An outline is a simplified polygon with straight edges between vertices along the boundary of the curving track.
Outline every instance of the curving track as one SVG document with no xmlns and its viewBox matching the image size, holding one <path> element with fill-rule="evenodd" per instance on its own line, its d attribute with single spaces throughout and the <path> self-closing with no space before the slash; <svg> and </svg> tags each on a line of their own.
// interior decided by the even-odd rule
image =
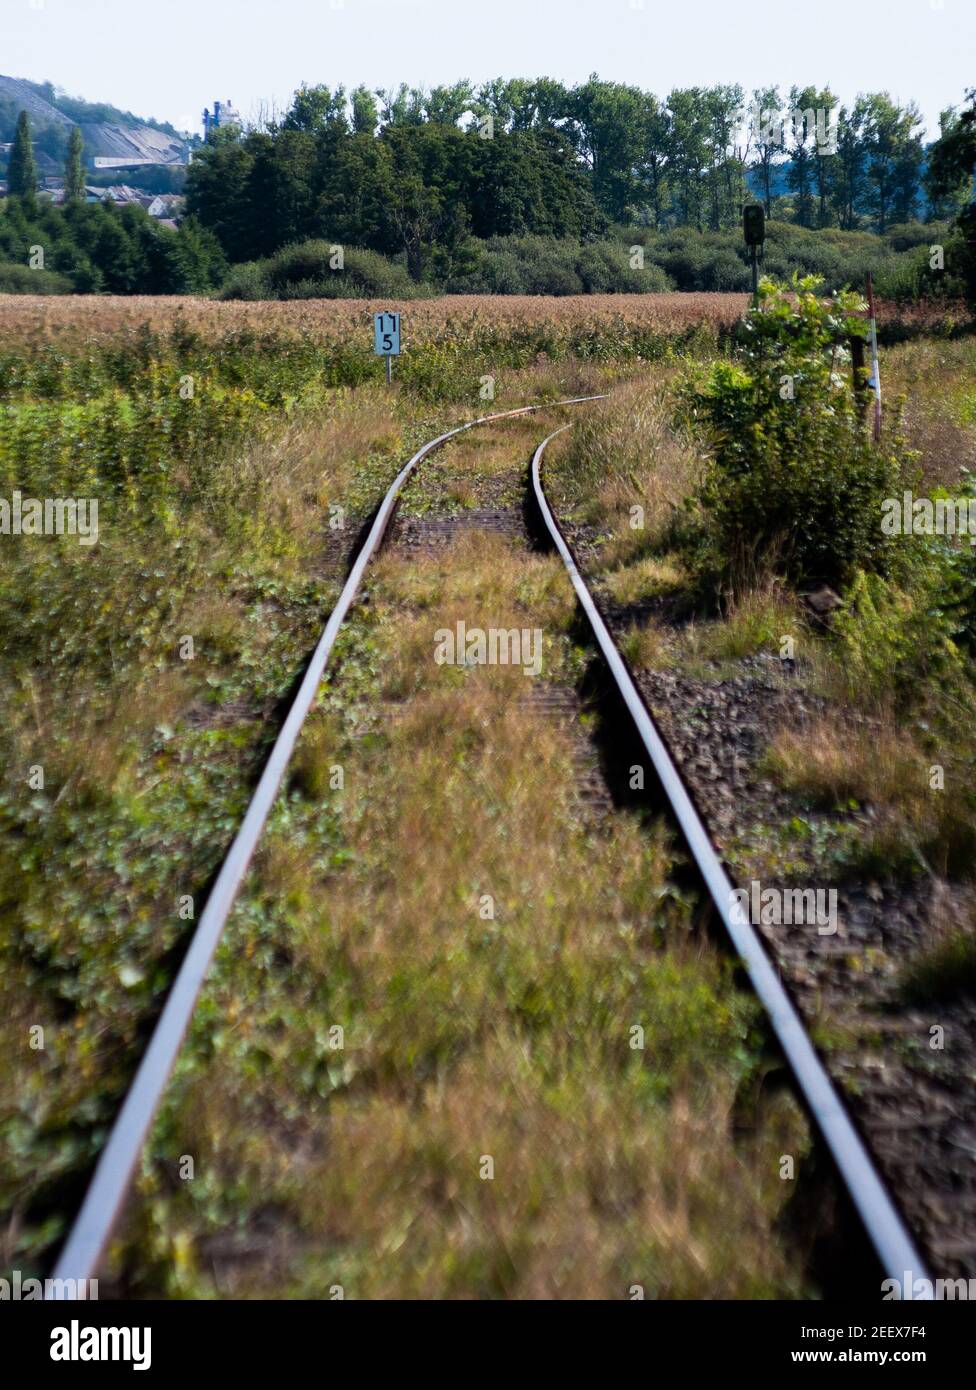
<svg viewBox="0 0 976 1390">
<path fill-rule="evenodd" d="M 59 1256 L 53 1277 L 56 1281 L 91 1279 L 120 1211 L 152 1121 L 177 1056 L 209 966 L 272 807 L 289 760 L 311 706 L 340 628 L 357 594 L 364 571 L 381 544 L 401 490 L 422 459 L 449 440 L 477 426 L 550 408 L 606 398 L 596 396 L 575 398 L 491 414 L 462 424 L 424 444 L 401 469 L 385 496 L 316 647 L 236 835 L 216 879 L 144 1055 L 97 1164 L 81 1208 Z"/>
<path fill-rule="evenodd" d="M 100 1158 L 81 1208 L 54 1269 L 55 1280 L 90 1279 L 107 1244 L 186 1031 L 210 963 L 264 827 L 301 728 L 310 709 L 340 629 L 357 594 L 366 567 L 380 547 L 403 486 L 425 457 L 449 440 L 477 426 L 554 407 L 580 404 L 606 397 L 592 395 L 500 412 L 467 422 L 427 442 L 405 463 L 387 492 L 326 625 L 233 842 L 221 868 L 144 1055 Z M 900 1279 L 906 1270 L 926 1278 L 921 1258 L 753 926 L 736 920 L 731 910 L 732 884 L 708 836 L 688 789 L 682 780 L 583 579 L 545 496 L 540 467 L 546 446 L 562 429 L 544 439 L 533 456 L 531 474 L 535 504 L 565 565 L 585 617 L 628 710 L 687 843 L 703 883 L 765 1009 L 798 1086 L 824 1138 L 887 1276 Z"/>
</svg>

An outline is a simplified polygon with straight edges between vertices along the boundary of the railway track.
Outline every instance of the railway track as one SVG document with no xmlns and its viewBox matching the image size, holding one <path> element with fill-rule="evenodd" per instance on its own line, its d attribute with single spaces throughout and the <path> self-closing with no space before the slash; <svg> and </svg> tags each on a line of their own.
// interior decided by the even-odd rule
<svg viewBox="0 0 976 1390">
<path fill-rule="evenodd" d="M 428 441 L 405 464 L 386 493 L 319 640 L 210 895 L 56 1265 L 55 1281 L 90 1279 L 96 1271 L 124 1203 L 128 1188 L 188 1027 L 208 969 L 262 833 L 303 724 L 311 708 L 339 632 L 359 592 L 367 566 L 382 545 L 402 489 L 423 460 L 442 445 L 476 427 L 550 408 L 583 404 L 606 397 L 588 396 L 492 414 L 467 422 Z M 900 1280 L 906 1270 L 924 1279 L 924 1266 L 910 1236 L 753 926 L 737 920 L 731 909 L 733 886 L 713 846 L 689 790 L 677 769 L 582 576 L 547 499 L 542 480 L 542 461 L 549 442 L 570 425 L 564 425 L 541 441 L 531 461 L 532 502 L 569 575 L 582 612 L 681 831 L 700 879 L 768 1016 L 797 1087 L 825 1143 L 886 1275 Z M 399 538 L 407 547 L 443 544 L 450 529 L 435 521 L 424 528 L 408 521 Z M 489 528 L 501 520 L 493 512 Z"/>
</svg>

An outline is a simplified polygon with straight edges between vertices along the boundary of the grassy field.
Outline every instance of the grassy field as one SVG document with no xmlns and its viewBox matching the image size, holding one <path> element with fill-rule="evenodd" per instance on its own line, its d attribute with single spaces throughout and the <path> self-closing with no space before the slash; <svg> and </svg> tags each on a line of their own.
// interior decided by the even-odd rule
<svg viewBox="0 0 976 1390">
<path fill-rule="evenodd" d="M 473 334 L 485 335 L 490 342 L 516 344 L 528 336 L 557 346 L 603 340 L 616 334 L 640 343 L 642 332 L 668 339 L 703 328 L 710 334 L 733 328 L 748 307 L 749 296 L 737 293 L 668 293 L 650 294 L 600 294 L 559 297 L 505 295 L 446 296 L 427 300 L 343 300 L 228 302 L 177 296 L 0 296 L 0 339 L 28 343 L 86 343 L 148 329 L 166 334 L 177 320 L 213 340 L 239 332 L 294 336 L 323 342 L 360 334 L 370 352 L 372 313 L 388 309 L 402 312 L 404 347 L 443 341 L 462 343 Z M 959 327 L 968 317 L 962 304 L 902 305 L 881 300 L 877 309 L 881 331 L 897 335 Z"/>
<path fill-rule="evenodd" d="M 3 782 L 0 791 L 0 942 L 3 1046 L 10 1061 L 0 1084 L 0 1197 L 4 1264 L 42 1261 L 59 1239 L 114 1112 L 212 874 L 235 828 L 286 699 L 338 590 L 340 568 L 330 560 L 355 534 L 408 452 L 456 418 L 483 412 L 477 357 L 459 354 L 454 376 L 443 370 L 435 348 L 392 393 L 359 372 L 367 353 L 344 360 L 288 335 L 203 337 L 172 326 L 166 333 L 76 335 L 44 347 L 4 333 L 0 449 L 3 496 L 97 498 L 99 543 L 83 546 L 75 535 L 2 538 Z M 568 354 L 553 364 L 516 342 L 496 384 L 499 405 L 594 389 L 617 370 Z"/>
<path fill-rule="evenodd" d="M 369 1294 L 625 1295 L 632 1282 L 674 1297 L 801 1293 L 802 1261 L 778 1228 L 787 1194 L 775 1162 L 808 1142 L 791 1108 L 752 1109 L 765 1060 L 754 1008 L 689 924 L 666 835 L 625 820 L 597 838 L 573 805 L 569 749 L 537 715 L 514 706 L 503 672 L 446 673 L 423 657 L 434 614 L 490 607 L 506 614 L 545 612 L 553 672 L 571 683 L 583 659 L 571 641 L 569 596 L 552 566 L 487 538 L 432 565 L 385 558 L 305 737 L 256 869 L 230 928 L 151 1147 L 113 1269 L 124 1286 L 174 1294 L 314 1292 L 337 1283 Z M 97 497 L 99 544 L 68 537 L 0 537 L 3 732 L 0 792 L 0 1047 L 0 1265 L 42 1268 L 65 1229 L 294 682 L 338 591 L 341 554 L 409 452 L 450 423 L 494 409 L 615 387 L 613 404 L 582 420 L 562 450 L 565 504 L 604 538 L 603 579 L 617 600 L 638 605 L 694 586 L 692 551 L 675 543 L 672 522 L 701 479 L 704 446 L 673 424 L 678 391 L 708 372 L 745 304 L 739 295 L 410 302 L 396 384 L 385 389 L 362 302 L 267 305 L 99 298 L 0 300 L 0 495 Z M 917 758 L 928 757 L 933 717 L 957 778 L 971 766 L 971 706 L 961 666 L 912 668 L 916 647 L 885 648 L 862 604 L 837 641 L 816 636 L 823 682 L 861 672 L 857 694 Z M 886 385 L 912 393 L 903 424 L 930 478 L 952 486 L 975 429 L 972 340 L 922 337 L 886 357 Z M 703 608 L 686 652 L 644 615 L 628 650 L 637 663 L 713 661 L 762 649 L 797 603 L 788 587 L 764 577 L 729 610 Z M 813 769 L 779 746 L 774 775 L 828 787 L 838 765 L 855 781 L 845 794 L 889 799 L 885 834 L 911 849 L 922 805 L 837 736 Z M 492 450 L 445 453 L 434 494 L 455 509 L 476 505 Z M 929 853 L 969 851 L 973 817 L 964 798 L 950 825 L 925 810 Z M 920 569 L 873 598 L 893 614 L 926 600 Z M 495 449 L 503 471 L 523 461 L 539 422 Z M 384 734 L 368 711 L 409 697 L 406 716 Z M 471 908 L 484 882 L 504 907 L 493 927 Z M 625 1040 L 632 1022 L 646 1026 L 648 1050 L 635 1060 Z M 494 1154 L 505 1182 L 480 1182 L 476 1160 Z M 906 679 L 917 686 L 910 727 L 897 705 Z M 648 527 L 637 539 L 626 520 L 639 497 Z M 336 761 L 346 768 L 346 792 L 337 798 L 328 778 Z M 193 1183 L 173 1175 L 183 1154 L 197 1160 Z M 329 1037 L 338 1021 L 351 1040 L 336 1056 Z"/>
</svg>

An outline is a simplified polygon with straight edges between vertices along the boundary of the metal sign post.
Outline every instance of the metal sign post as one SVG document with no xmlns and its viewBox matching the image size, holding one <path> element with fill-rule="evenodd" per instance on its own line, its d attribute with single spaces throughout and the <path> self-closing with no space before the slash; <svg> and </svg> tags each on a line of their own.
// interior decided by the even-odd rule
<svg viewBox="0 0 976 1390">
<path fill-rule="evenodd" d="M 386 379 L 388 384 L 392 382 L 392 357 L 400 355 L 400 313 L 382 312 L 374 315 L 374 354 L 386 357 Z"/>
</svg>

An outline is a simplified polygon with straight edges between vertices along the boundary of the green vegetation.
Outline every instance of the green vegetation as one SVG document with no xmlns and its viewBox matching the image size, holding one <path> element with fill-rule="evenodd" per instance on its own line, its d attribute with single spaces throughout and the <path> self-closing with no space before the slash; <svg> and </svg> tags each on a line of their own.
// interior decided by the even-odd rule
<svg viewBox="0 0 976 1390">
<path fill-rule="evenodd" d="M 862 97 L 848 110 L 829 91 L 769 89 L 748 94 L 736 85 L 673 91 L 664 102 L 648 92 L 595 77 L 571 89 L 549 79 L 493 82 L 379 93 L 380 107 L 365 89 L 302 88 L 282 122 L 243 136 L 221 135 L 202 150 L 190 173 L 189 196 L 196 215 L 219 232 L 231 259 L 255 259 L 326 226 L 337 240 L 386 253 L 406 251 L 414 278 L 420 274 L 419 243 L 452 255 L 462 238 L 534 234 L 588 236 L 610 222 L 716 231 L 737 225 L 751 175 L 760 182 L 768 216 L 786 210 L 801 227 L 874 225 L 883 234 L 892 224 L 910 222 L 922 208 L 923 150 L 916 107 L 898 107 L 885 92 Z M 751 123 L 757 162 L 748 168 L 742 156 L 742 129 Z M 788 196 L 776 190 L 784 169 L 793 176 Z"/>
<path fill-rule="evenodd" d="M 33 345 L 7 340 L 0 355 L 0 496 L 95 498 L 99 504 L 97 545 L 82 545 L 75 535 L 4 536 L 0 556 L 3 729 L 0 795 L 0 1044 L 8 1061 L 0 1088 L 0 1264 L 37 1268 L 59 1237 L 117 1106 L 211 876 L 234 830 L 285 701 L 337 593 L 337 569 L 326 566 L 334 507 L 340 507 L 349 540 L 411 449 L 450 419 L 435 390 L 436 360 L 417 385 L 387 392 L 376 381 L 375 360 L 356 344 L 324 346 L 301 336 L 197 336 L 183 326 L 165 334 L 127 332 Z M 580 364 L 572 360 L 499 379 L 502 397 L 567 394 L 560 372 L 575 386 Z M 469 370 L 466 386 L 475 409 L 479 376 Z M 42 1047 L 31 1046 L 35 1024 L 44 1030 Z M 512 356 L 532 355 L 516 341 Z"/>
<path fill-rule="evenodd" d="M 1 494 L 97 498 L 99 543 L 85 547 L 72 535 L 2 539 L 0 578 L 3 619 L 3 783 L 0 792 L 0 879 L 4 1073 L 0 1109 L 0 1205 L 15 1216 L 3 1239 L 3 1263 L 30 1259 L 59 1237 L 78 1173 L 85 1171 L 101 1142 L 189 925 L 180 895 L 201 895 L 239 819 L 251 781 L 275 727 L 274 711 L 293 685 L 337 589 L 320 571 L 331 503 L 342 500 L 350 525 L 373 505 L 412 436 L 375 391 L 331 393 L 280 355 L 177 340 L 143 340 L 141 354 L 89 352 L 38 397 L 27 374 L 6 386 L 0 456 Z M 308 381 L 307 412 L 291 419 L 282 389 L 289 370 Z M 33 1022 L 45 1029 L 43 1051 L 28 1047 Z M 43 785 L 29 772 L 42 766 Z"/>
<path fill-rule="evenodd" d="M 864 328 L 853 297 L 822 298 L 815 283 L 798 283 L 795 296 L 767 282 L 741 342 L 703 374 L 700 366 L 675 363 L 651 385 L 631 383 L 575 428 L 553 463 L 567 514 L 593 538 L 592 568 L 624 625 L 628 655 L 639 668 L 680 670 L 687 679 L 711 683 L 751 672 L 740 663 L 757 654 L 780 658 L 784 633 L 795 643 L 795 688 L 812 702 L 802 722 L 772 729 L 758 772 L 795 797 L 801 812 L 782 828 L 761 827 L 732 853 L 744 871 L 816 873 L 832 879 L 933 877 L 970 881 L 976 859 L 976 737 L 976 688 L 972 675 L 976 611 L 976 564 L 965 534 L 897 534 L 883 526 L 886 499 L 913 495 L 966 503 L 975 491 L 964 461 L 976 458 L 976 346 L 971 338 L 904 344 L 883 357 L 886 404 L 880 445 L 874 445 L 856 397 L 846 343 Z M 836 587 L 840 607 L 818 621 L 797 595 L 825 580 Z"/>
<path fill-rule="evenodd" d="M 30 133 L 29 121 L 26 112 L 22 112 L 18 120 L 8 168 L 8 189 L 11 196 L 23 200 L 25 211 L 33 211 L 36 207 L 37 172 Z"/>
<path fill-rule="evenodd" d="M 65 201 L 69 204 L 83 199 L 85 195 L 85 184 L 83 158 L 83 141 L 80 128 L 73 127 L 69 141 L 64 174 Z"/>
<path fill-rule="evenodd" d="M 759 305 L 746 316 L 743 345 L 732 360 L 717 363 L 706 382 L 688 392 L 688 412 L 710 446 L 705 475 L 697 494 L 688 543 L 695 552 L 692 562 L 707 586 L 738 591 L 764 573 L 777 572 L 796 583 L 826 582 L 839 586 L 859 569 L 886 569 L 890 546 L 879 525 L 883 503 L 909 475 L 910 459 L 896 437 L 875 448 L 866 429 L 865 413 L 852 380 L 850 342 L 866 338 L 865 302 L 847 291 L 828 301 L 817 297 L 818 278 L 794 279 L 793 295 L 766 279 L 760 285 Z"/>
<path fill-rule="evenodd" d="M 183 294 L 209 291 L 219 280 L 226 269 L 223 255 L 214 237 L 189 219 L 176 230 L 158 225 L 139 205 L 86 204 L 76 200 L 62 209 L 28 197 L 7 199 L 0 207 L 0 274 L 12 288 L 6 292 L 44 293 L 43 280 L 23 279 L 19 272 L 28 271 L 29 275 L 53 272 L 78 293 L 155 294 Z M 30 262 L 37 259 L 37 247 L 43 254 L 43 267 L 36 269 Z"/>
<path fill-rule="evenodd" d="M 742 203 L 759 194 L 770 218 L 764 269 L 773 278 L 817 274 L 831 291 L 862 284 L 870 270 L 880 296 L 900 300 L 975 298 L 971 242 L 972 110 L 943 112 L 941 140 L 924 150 L 915 106 L 900 107 L 885 93 L 860 96 L 850 109 L 838 105 L 829 90 L 772 88 L 747 94 L 735 86 L 673 91 L 664 103 L 639 89 L 593 79 L 571 90 L 545 79 L 386 92 L 302 87 L 282 120 L 259 130 L 218 129 L 198 152 L 186 176 L 193 269 L 163 275 L 137 255 L 132 274 L 112 274 L 107 261 L 96 262 L 97 275 L 69 260 L 92 261 L 91 247 L 64 224 L 56 237 L 64 264 L 53 266 L 82 290 L 154 293 L 201 292 L 222 285 L 224 296 L 239 299 L 471 293 L 556 295 L 664 291 L 746 291 L 751 280 L 739 226 Z M 20 130 L 13 191 L 31 200 L 36 179 L 25 170 Z M 753 165 L 743 160 L 740 127 L 752 124 Z M 9 238 L 0 255 L 22 264 L 21 241 Z M 213 234 L 214 245 L 200 246 L 200 228 Z"/>
<path fill-rule="evenodd" d="M 976 87 L 969 92 L 970 107 L 960 115 L 953 113 L 943 124 L 943 136 L 933 149 L 929 179 L 930 188 L 935 199 L 956 209 L 958 213 L 956 232 L 949 253 L 957 269 L 955 273 L 964 280 L 970 305 L 976 307 L 976 199 L 973 195 L 973 180 L 976 167 Z"/>
<path fill-rule="evenodd" d="M 968 926 L 950 932 L 934 946 L 910 962 L 903 971 L 900 980 L 901 993 L 910 1002 L 924 1004 L 934 1001 L 940 1002 L 964 996 L 976 997 L 976 933 Z"/>
<path fill-rule="evenodd" d="M 218 236 L 230 261 L 265 261 L 281 249 L 325 234 L 332 243 L 374 252 L 405 266 L 413 281 L 454 292 L 557 294 L 650 289 L 743 290 L 750 283 L 739 227 L 741 205 L 757 187 L 772 219 L 766 269 L 775 276 L 817 272 L 837 290 L 874 272 L 880 292 L 903 298 L 961 293 L 960 260 L 954 253 L 933 270 L 930 247 L 944 241 L 949 221 L 965 207 L 969 193 L 960 173 L 929 179 L 915 107 L 900 108 L 884 93 L 860 97 L 851 109 L 839 107 L 828 89 L 757 90 L 750 99 L 738 86 L 672 92 L 665 103 L 639 89 L 593 79 L 571 90 L 549 80 L 504 82 L 380 93 L 380 108 L 366 89 L 302 88 L 282 122 L 259 132 L 219 134 L 195 159 L 188 178 L 188 208 Z M 752 121 L 756 163 L 746 168 L 736 131 Z M 967 120 L 949 109 L 943 116 L 944 139 L 952 141 Z M 634 245 L 646 248 L 643 270 L 632 262 Z"/>
</svg>

